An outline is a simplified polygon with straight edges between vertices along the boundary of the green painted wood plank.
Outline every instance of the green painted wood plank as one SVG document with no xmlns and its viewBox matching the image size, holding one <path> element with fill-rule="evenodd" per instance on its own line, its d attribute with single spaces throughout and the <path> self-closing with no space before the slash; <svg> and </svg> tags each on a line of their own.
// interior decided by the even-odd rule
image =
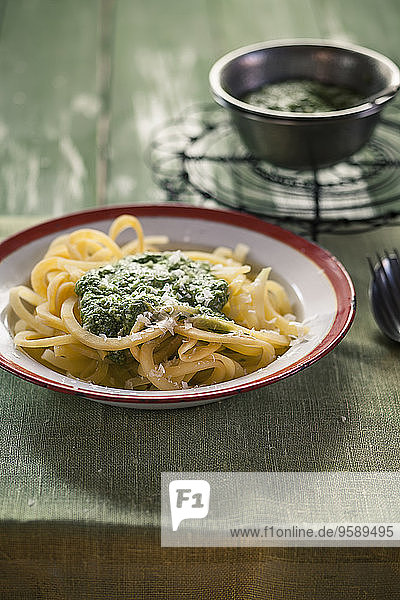
<svg viewBox="0 0 400 600">
<path fill-rule="evenodd" d="M 320 31 L 310 0 L 251 0 L 247 3 L 240 0 L 208 0 L 210 27 L 214 30 L 215 50 L 217 56 L 234 48 L 260 41 L 282 38 L 307 37 L 319 37 Z"/>
<path fill-rule="evenodd" d="M 97 59 L 97 86 L 100 102 L 100 109 L 97 121 L 96 173 L 96 204 L 100 206 L 106 203 L 108 177 L 109 165 L 109 155 L 111 120 L 111 86 L 113 70 L 113 53 L 115 42 L 115 16 L 116 0 L 101 0 L 101 4 L 99 28 L 99 43 Z"/>
<path fill-rule="evenodd" d="M 157 0 L 148 0 L 145 6 L 125 0 L 119 0 L 117 8 L 112 103 L 111 170 L 109 180 L 108 203 L 121 203 L 133 201 L 153 201 L 165 197 L 151 180 L 151 174 L 145 169 L 143 156 L 154 127 L 180 114 L 183 109 L 198 101 L 212 101 L 208 85 L 208 72 L 214 61 L 223 53 L 238 46 L 267 38 L 320 35 L 309 0 L 299 3 L 295 0 L 282 2 L 278 0 L 188 0 L 184 3 L 179 0 L 168 1 L 168 7 Z"/>
<path fill-rule="evenodd" d="M 5 12 L 8 1 L 9 0 L 0 0 L 0 38 L 1 36 L 3 27 Z"/>
<path fill-rule="evenodd" d="M 374 0 L 311 0 L 316 17 L 324 37 L 356 43 L 379 51 L 387 55 L 396 62 L 400 62 L 399 30 L 400 26 L 400 4 L 398 0 L 382 0 L 378 2 Z"/>
<path fill-rule="evenodd" d="M 400 5 L 398 0 L 383 0 L 379 3 L 372 0 L 312 0 L 315 13 L 324 37 L 333 40 L 356 44 L 376 50 L 388 56 L 400 65 L 400 47 L 398 43 L 398 33 L 400 22 Z M 359 184 L 360 196 L 368 197 L 371 206 L 366 208 L 364 212 L 365 217 L 388 213 L 389 205 L 382 202 L 382 198 L 396 197 L 396 190 L 392 184 L 388 184 L 386 194 L 382 184 L 378 185 L 367 178 Z M 375 134 L 380 144 L 384 143 L 389 150 L 387 156 L 396 156 L 398 150 L 397 133 L 395 129 L 382 126 L 377 127 Z M 392 105 L 385 108 L 383 115 L 393 120 L 398 120 L 398 109 Z M 392 172 L 388 169 L 384 173 L 388 182 L 394 178 Z M 344 177 L 347 167 L 343 165 L 341 171 Z M 396 210 L 393 203 L 392 208 Z"/>
<path fill-rule="evenodd" d="M 96 95 L 96 63 L 98 4 L 97 0 L 58 2 L 47 0 L 14 0 L 7 4 L 0 43 L 0 73 L 2 82 L 0 93 L 0 215 L 25 215 L 62 214 L 94 204 L 95 178 L 96 118 L 100 104 Z"/>
<path fill-rule="evenodd" d="M 209 51 L 212 42 L 204 0 L 189 0 L 184 3 L 178 0 L 168 1 L 168 7 L 157 0 L 151 0 L 140 6 L 127 0 L 120 0 L 117 7 L 112 102 L 111 176 L 109 181 L 108 196 L 109 203 L 121 203 L 133 201 L 153 201 L 160 197 L 160 193 L 152 182 L 150 173 L 145 164 L 143 155 L 154 127 L 177 114 L 186 106 L 196 100 L 209 98 L 206 79 L 210 61 Z"/>
</svg>

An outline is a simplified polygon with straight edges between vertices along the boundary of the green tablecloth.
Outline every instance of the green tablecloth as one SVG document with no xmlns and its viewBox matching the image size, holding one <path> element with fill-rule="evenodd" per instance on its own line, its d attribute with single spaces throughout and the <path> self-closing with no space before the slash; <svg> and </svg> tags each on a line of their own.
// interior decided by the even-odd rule
<svg viewBox="0 0 400 600">
<path fill-rule="evenodd" d="M 12 573 L 19 568 L 24 575 L 18 581 L 29 589 L 43 589 L 43 598 L 70 598 L 66 590 L 87 589 L 87 597 L 129 597 L 130 590 L 154 590 L 153 598 L 166 598 L 168 580 L 172 589 L 202 590 L 203 597 L 240 598 L 334 598 L 354 586 L 357 598 L 378 598 L 378 590 L 389 589 L 398 592 L 398 551 L 386 549 L 196 549 L 161 549 L 159 544 L 160 476 L 161 471 L 292 471 L 335 470 L 366 471 L 399 469 L 400 408 L 398 346 L 385 340 L 376 328 L 368 307 L 367 292 L 369 273 L 365 256 L 384 243 L 389 247 L 399 243 L 397 229 L 385 229 L 374 233 L 322 240 L 348 267 L 358 293 L 358 310 L 351 332 L 334 351 L 306 371 L 272 386 L 201 407 L 157 412 L 115 408 L 38 388 L 1 372 L 2 457 L 0 470 L 3 562 L 13 587 Z M 72 587 L 64 588 L 66 576 Z"/>
<path fill-rule="evenodd" d="M 394 549 L 171 549 L 159 547 L 160 475 L 161 471 L 230 471 L 399 470 L 400 410 L 399 347 L 381 336 L 369 311 L 367 295 L 369 272 L 365 255 L 400 244 L 399 229 L 387 227 L 368 233 L 345 236 L 325 235 L 319 241 L 342 261 L 353 279 L 358 297 L 358 311 L 351 331 L 334 351 L 306 370 L 278 384 L 201 407 L 156 412 L 114 408 L 40 388 L 0 372 L 1 455 L 0 466 L 0 597 L 5 599 L 160 598 L 374 599 L 400 596 L 399 553 Z M 48 0 L 1 1 L 0 68 L 2 79 L 0 98 L 0 232 L 3 236 L 43 218 L 98 204 L 163 199 L 142 159 L 151 128 L 193 101 L 208 99 L 207 72 L 213 60 L 227 50 L 260 39 L 295 36 L 350 38 L 399 59 L 398 24 L 399 10 L 395 0 L 381 3 L 357 0 L 264 1 L 170 2 L 167 6 L 156 0 L 140 4 L 124 0 L 53 2 Z M 112 78 L 108 69 L 113 57 Z"/>
</svg>

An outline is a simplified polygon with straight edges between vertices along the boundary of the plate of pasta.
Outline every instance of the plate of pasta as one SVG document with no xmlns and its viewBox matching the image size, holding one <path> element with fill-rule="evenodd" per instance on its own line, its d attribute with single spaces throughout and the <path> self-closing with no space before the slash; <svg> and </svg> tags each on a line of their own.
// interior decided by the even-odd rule
<svg viewBox="0 0 400 600">
<path fill-rule="evenodd" d="M 23 379 L 51 389 L 115 405 L 142 408 L 172 408 L 202 404 L 273 383 L 300 371 L 329 352 L 346 334 L 354 317 L 355 299 L 352 282 L 344 267 L 324 249 L 282 228 L 242 213 L 177 205 L 140 205 L 88 210 L 47 221 L 10 237 L 0 244 L 0 366 Z"/>
</svg>

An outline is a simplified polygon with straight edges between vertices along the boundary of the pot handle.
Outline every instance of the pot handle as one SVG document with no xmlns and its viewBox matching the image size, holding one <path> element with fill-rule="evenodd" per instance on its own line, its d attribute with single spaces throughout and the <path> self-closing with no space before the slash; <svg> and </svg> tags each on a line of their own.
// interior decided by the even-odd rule
<svg viewBox="0 0 400 600">
<path fill-rule="evenodd" d="M 400 88 L 400 84 L 394 86 L 388 86 L 378 93 L 371 96 L 366 99 L 364 103 L 369 103 L 375 105 L 380 105 L 393 97 L 398 92 Z"/>
</svg>

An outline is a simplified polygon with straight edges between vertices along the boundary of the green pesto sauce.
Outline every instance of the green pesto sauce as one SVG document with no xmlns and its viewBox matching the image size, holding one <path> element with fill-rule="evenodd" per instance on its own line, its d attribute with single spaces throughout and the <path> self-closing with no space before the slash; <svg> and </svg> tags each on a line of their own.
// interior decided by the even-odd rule
<svg viewBox="0 0 400 600">
<path fill-rule="evenodd" d="M 243 97 L 243 101 L 254 106 L 267 109 L 288 112 L 299 112 L 304 113 L 323 112 L 327 112 L 344 109 L 351 107 L 356 106 L 362 102 L 363 98 L 360 94 L 350 89 L 322 83 L 317 81 L 309 80 L 290 80 L 290 81 L 268 84 L 257 90 Z"/>
<path fill-rule="evenodd" d="M 113 264 L 90 270 L 76 282 L 75 291 L 80 300 L 80 312 L 83 327 L 93 334 L 111 337 L 125 336 L 129 334 L 139 315 L 144 315 L 150 318 L 170 312 L 174 306 L 179 305 L 183 315 L 195 314 L 205 318 L 210 329 L 218 329 L 222 319 L 226 319 L 222 310 L 228 299 L 228 285 L 226 281 L 215 277 L 211 272 L 211 264 L 201 261 L 192 261 L 176 250 L 177 252 L 147 253 L 126 257 Z M 122 362 L 123 352 L 113 352 L 108 355 L 118 362 Z"/>
</svg>

